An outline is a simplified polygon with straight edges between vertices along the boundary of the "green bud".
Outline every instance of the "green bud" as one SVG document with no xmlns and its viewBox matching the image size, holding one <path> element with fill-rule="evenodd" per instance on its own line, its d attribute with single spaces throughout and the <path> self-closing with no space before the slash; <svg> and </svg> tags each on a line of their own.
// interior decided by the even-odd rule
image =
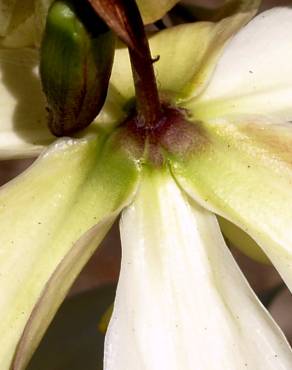
<svg viewBox="0 0 292 370">
<path fill-rule="evenodd" d="M 115 45 L 115 37 L 102 20 L 96 14 L 86 1 L 78 0 L 58 0 L 53 3 L 49 11 L 41 49 L 41 57 L 40 70 L 43 89 L 47 97 L 49 117 L 48 125 L 52 133 L 57 136 L 69 135 L 87 127 L 93 121 L 100 111 L 105 101 L 112 67 Z"/>
</svg>

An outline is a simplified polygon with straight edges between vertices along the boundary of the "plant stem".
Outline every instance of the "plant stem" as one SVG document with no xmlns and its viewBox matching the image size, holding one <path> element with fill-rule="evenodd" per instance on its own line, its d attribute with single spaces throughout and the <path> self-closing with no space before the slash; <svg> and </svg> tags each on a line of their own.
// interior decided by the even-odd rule
<svg viewBox="0 0 292 370">
<path fill-rule="evenodd" d="M 151 54 L 143 23 L 138 7 L 135 0 L 89 0 L 95 10 L 113 30 L 128 46 L 132 69 L 136 95 L 136 106 L 138 117 L 138 121 L 139 127 L 150 130 L 155 128 L 161 117 L 162 111 L 154 72 L 153 65 L 153 61 Z"/>
<path fill-rule="evenodd" d="M 153 69 L 152 60 L 149 52 L 149 58 L 142 57 L 133 50 L 129 49 L 129 51 L 131 62 L 136 95 L 136 107 L 139 118 L 139 126 L 149 129 L 155 128 L 160 118 L 161 114 L 161 107 L 154 73 Z"/>
</svg>

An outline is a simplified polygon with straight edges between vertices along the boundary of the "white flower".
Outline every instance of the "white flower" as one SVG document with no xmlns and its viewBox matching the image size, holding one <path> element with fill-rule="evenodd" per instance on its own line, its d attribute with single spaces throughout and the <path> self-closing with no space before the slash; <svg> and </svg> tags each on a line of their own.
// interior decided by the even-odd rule
<svg viewBox="0 0 292 370">
<path fill-rule="evenodd" d="M 1 369 L 24 369 L 58 307 L 72 283 L 122 209 L 121 230 L 123 252 L 121 272 L 113 316 L 106 339 L 105 370 L 191 370 L 290 369 L 292 365 L 291 349 L 277 326 L 255 296 L 236 265 L 223 240 L 214 212 L 233 222 L 254 238 L 271 260 L 291 289 L 292 277 L 292 170 L 291 163 L 292 131 L 290 124 L 292 115 L 292 8 L 275 9 L 259 15 L 230 40 L 232 35 L 250 19 L 251 12 L 239 13 L 218 23 L 199 23 L 179 26 L 154 35 L 150 42 L 153 55 L 161 55 L 155 66 L 161 96 L 170 104 L 188 112 L 185 121 L 172 124 L 160 137 L 158 143 L 147 142 L 145 148 L 125 126 L 118 127 L 129 113 L 129 103 L 134 95 L 129 59 L 125 49 L 118 48 L 106 105 L 96 121 L 79 139 L 60 139 L 46 150 L 31 168 L 0 190 L 0 316 L 0 347 Z M 41 152 L 53 139 L 46 127 L 45 105 L 36 69 L 39 57 L 34 49 L 2 49 L 0 53 L 0 154 L 2 158 L 30 156 Z"/>
</svg>

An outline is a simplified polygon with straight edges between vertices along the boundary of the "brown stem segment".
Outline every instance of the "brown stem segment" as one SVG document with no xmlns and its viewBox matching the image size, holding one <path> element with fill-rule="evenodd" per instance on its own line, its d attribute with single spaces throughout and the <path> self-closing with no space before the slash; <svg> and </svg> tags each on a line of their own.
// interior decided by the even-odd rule
<svg viewBox="0 0 292 370">
<path fill-rule="evenodd" d="M 99 15 L 128 46 L 131 62 L 135 87 L 137 105 L 136 106 L 140 127 L 150 130 L 155 128 L 161 117 L 162 112 L 153 66 L 153 62 L 150 51 L 149 46 L 141 16 L 135 0 L 88 0 Z"/>
<path fill-rule="evenodd" d="M 152 64 L 152 60 L 149 51 L 149 57 L 148 61 L 133 50 L 129 49 L 134 81 L 135 86 L 136 98 L 136 107 L 139 118 L 138 124 L 143 127 L 150 129 L 155 128 L 160 119 L 161 115 L 161 107 L 155 78 Z"/>
</svg>

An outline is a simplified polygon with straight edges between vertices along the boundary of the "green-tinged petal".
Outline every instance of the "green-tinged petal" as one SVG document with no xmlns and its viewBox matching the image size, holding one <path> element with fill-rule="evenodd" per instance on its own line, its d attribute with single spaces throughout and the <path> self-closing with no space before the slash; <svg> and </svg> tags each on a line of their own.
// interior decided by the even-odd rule
<svg viewBox="0 0 292 370">
<path fill-rule="evenodd" d="M 47 143 L 52 142 L 53 138 L 46 125 L 46 119 L 45 101 L 41 91 L 41 87 L 37 71 L 38 58 L 36 51 L 29 49 L 0 49 L 0 76 L 1 80 L 0 89 L 0 159 L 33 156 L 39 154 Z"/>
<path fill-rule="evenodd" d="M 252 237 L 263 249 L 266 254 L 278 270 L 288 285 L 292 290 L 292 159 L 292 131 L 290 125 L 268 124 L 252 119 L 244 124 L 233 124 L 221 121 L 209 126 L 205 124 L 202 129 L 205 136 L 205 146 L 200 150 L 191 154 L 183 160 L 178 158 L 172 162 L 172 170 L 176 178 L 184 189 L 192 196 L 199 200 L 204 206 L 216 212 L 240 227 Z"/>
<path fill-rule="evenodd" d="M 25 173 L 2 188 L 0 192 L 0 223 L 1 227 L 0 246 L 0 282 L 1 298 L 0 303 L 1 329 L 0 346 L 1 370 L 11 369 L 23 370 L 55 312 L 73 281 L 111 225 L 121 208 L 131 200 L 138 178 L 138 171 L 135 161 L 131 160 L 128 153 L 119 147 L 117 140 L 100 133 L 99 137 L 75 140 L 69 139 L 60 140 L 54 145 Z"/>
<path fill-rule="evenodd" d="M 240 114 L 259 114 L 271 116 L 275 119 L 292 120 L 292 37 L 292 7 L 283 7 L 273 9 L 260 14 L 236 35 L 226 48 L 218 63 L 214 74 L 207 88 L 197 101 L 193 101 L 191 105 L 197 118 L 202 120 L 221 117 L 226 115 L 233 116 Z"/>
<path fill-rule="evenodd" d="M 290 369 L 292 362 L 291 350 L 282 333 L 256 298 L 234 261 L 223 239 L 215 216 L 204 210 L 197 204 L 189 204 L 186 195 L 182 194 L 175 182 L 168 174 L 154 173 L 143 177 L 138 194 L 133 204 L 124 211 L 121 222 L 122 256 L 121 274 L 118 285 L 114 311 L 105 342 L 105 370 L 149 370 L 191 370 L 198 369 L 202 370 L 219 369 L 241 370 L 249 368 L 260 370 Z"/>
<path fill-rule="evenodd" d="M 75 243 L 73 242 L 70 250 L 60 262 L 45 285 L 43 291 L 36 301 L 34 308 L 30 315 L 29 319 L 21 336 L 21 340 L 18 344 L 11 368 L 16 370 L 21 369 L 25 369 L 28 362 L 34 352 L 49 324 L 56 312 L 60 304 L 65 297 L 69 288 L 79 273 L 103 238 L 115 219 L 115 213 L 92 228 L 82 237 Z M 18 308 L 18 315 L 23 313 Z M 10 369 L 10 366 L 4 368 Z"/>
</svg>

